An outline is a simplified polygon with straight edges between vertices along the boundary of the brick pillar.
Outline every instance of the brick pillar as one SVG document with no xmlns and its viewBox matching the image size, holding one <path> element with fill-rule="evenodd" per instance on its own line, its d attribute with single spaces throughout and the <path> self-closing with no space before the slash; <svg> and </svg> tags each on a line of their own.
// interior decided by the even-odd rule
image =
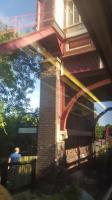
<svg viewBox="0 0 112 200">
<path fill-rule="evenodd" d="M 62 141 L 60 129 L 60 66 L 58 62 L 55 67 L 50 65 L 52 64 L 46 63 L 42 63 L 41 78 L 40 99 L 40 121 L 39 125 L 38 144 L 38 165 L 39 171 L 41 171 L 48 168 L 53 165 L 58 163 L 58 160 L 63 156 L 64 148 L 64 142 Z"/>
</svg>

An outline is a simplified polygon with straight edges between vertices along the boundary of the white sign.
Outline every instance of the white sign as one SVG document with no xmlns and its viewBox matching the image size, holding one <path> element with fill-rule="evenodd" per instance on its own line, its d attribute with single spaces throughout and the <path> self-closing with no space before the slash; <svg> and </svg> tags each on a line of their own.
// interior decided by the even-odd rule
<svg viewBox="0 0 112 200">
<path fill-rule="evenodd" d="M 36 134 L 37 132 L 37 128 L 35 127 L 31 127 L 33 128 L 19 128 L 18 131 L 19 134 Z"/>
</svg>

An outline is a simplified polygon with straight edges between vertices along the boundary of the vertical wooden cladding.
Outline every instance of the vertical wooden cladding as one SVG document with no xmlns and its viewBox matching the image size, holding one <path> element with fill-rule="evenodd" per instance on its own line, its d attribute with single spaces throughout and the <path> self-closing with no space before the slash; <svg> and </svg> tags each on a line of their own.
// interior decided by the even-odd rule
<svg viewBox="0 0 112 200">
<path fill-rule="evenodd" d="M 38 11 L 37 24 L 37 28 L 38 30 L 43 29 L 50 25 L 51 22 L 53 18 L 54 10 L 54 0 L 42 0 L 38 1 L 38 6 L 37 13 Z"/>
</svg>

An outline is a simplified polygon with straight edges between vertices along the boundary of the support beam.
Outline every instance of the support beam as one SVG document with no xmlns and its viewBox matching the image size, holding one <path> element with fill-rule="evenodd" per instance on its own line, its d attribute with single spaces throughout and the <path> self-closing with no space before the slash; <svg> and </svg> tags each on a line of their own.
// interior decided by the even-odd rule
<svg viewBox="0 0 112 200">
<path fill-rule="evenodd" d="M 86 87 L 75 77 L 66 69 L 63 67 L 62 70 L 62 75 L 64 75 L 68 78 L 75 84 L 83 91 L 84 91 L 84 93 L 88 95 L 90 97 L 96 102 L 104 109 L 105 109 L 105 107 L 97 97 Z"/>
<path fill-rule="evenodd" d="M 69 81 L 71 80 L 64 76 L 61 76 L 61 80 L 67 85 L 73 89 L 73 90 L 78 92 L 79 90 L 78 86 L 77 86 L 71 81 Z M 86 94 L 82 95 L 89 100 L 89 101 L 93 103 L 94 101 Z"/>
<path fill-rule="evenodd" d="M 51 35 L 52 34 L 54 34 L 54 30 L 51 28 L 50 28 L 40 31 L 32 33 L 31 33 L 27 35 L 26 36 L 11 40 L 7 42 L 0 44 L 0 54 L 3 55 L 10 54 L 16 50 L 20 48 L 26 47 L 27 45 L 31 45 L 33 43 L 41 40 Z"/>
<path fill-rule="evenodd" d="M 64 67 L 61 62 L 62 61 L 58 60 L 59 64 L 61 64 L 61 73 L 62 77 L 64 75 L 74 83 L 75 83 L 75 85 L 82 89 L 84 92 L 86 94 L 96 102 L 100 104 L 99 105 L 105 109 L 105 107 L 96 96 L 92 94 L 93 93 L 89 91 L 79 80 L 75 77 L 65 68 Z M 47 58 L 47 61 L 54 65 L 55 65 L 55 64 L 57 60 L 55 57 L 54 57 L 42 47 L 40 46 L 42 45 L 33 44 L 32 46 L 41 54 L 46 58 Z"/>
<path fill-rule="evenodd" d="M 72 108 L 77 102 L 79 98 L 83 95 L 84 95 L 84 91 L 82 90 L 80 90 L 76 95 L 75 94 L 73 98 L 72 96 L 72 98 L 67 105 L 63 113 L 61 120 L 61 129 L 64 130 L 66 129 L 66 124 L 68 116 Z M 112 83 L 112 80 L 110 79 L 105 79 L 105 80 L 97 82 L 98 83 L 93 84 L 88 86 L 87 88 L 91 91 L 95 89 L 99 88 L 105 85 Z"/>
</svg>

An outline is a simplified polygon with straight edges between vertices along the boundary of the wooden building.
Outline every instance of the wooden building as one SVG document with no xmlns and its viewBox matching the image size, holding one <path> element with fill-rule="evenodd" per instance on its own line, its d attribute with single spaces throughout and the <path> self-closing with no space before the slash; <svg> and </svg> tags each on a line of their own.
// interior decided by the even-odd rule
<svg viewBox="0 0 112 200">
<path fill-rule="evenodd" d="M 93 152 L 92 148 L 92 144 L 94 140 L 95 133 L 94 128 L 94 102 L 100 102 L 98 98 L 90 91 L 97 87 L 93 84 L 99 80 L 99 70 L 103 73 L 103 65 L 94 45 L 74 3 L 72 0 L 39 0 L 37 8 L 37 31 L 43 31 L 47 32 L 51 26 L 53 30 L 51 35 L 41 40 L 39 43 L 41 51 L 45 59 L 42 64 L 41 77 L 40 111 L 40 122 L 38 140 L 39 169 L 42 170 L 49 167 L 54 164 L 58 165 L 66 156 L 66 163 L 69 168 L 76 166 L 89 159 Z"/>
</svg>

